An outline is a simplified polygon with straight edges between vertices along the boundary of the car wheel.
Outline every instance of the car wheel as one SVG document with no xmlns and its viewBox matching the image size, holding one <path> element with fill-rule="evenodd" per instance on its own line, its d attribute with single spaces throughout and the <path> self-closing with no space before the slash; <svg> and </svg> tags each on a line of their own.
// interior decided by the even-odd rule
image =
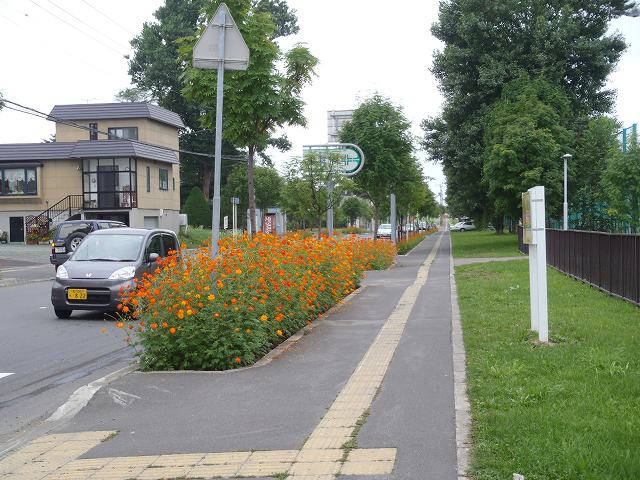
<svg viewBox="0 0 640 480">
<path fill-rule="evenodd" d="M 465 230 L 466 229 L 462 228 L 458 231 L 463 232 L 465 232 Z"/>
<path fill-rule="evenodd" d="M 86 234 L 81 232 L 77 232 L 68 236 L 65 241 L 65 245 L 68 252 L 74 252 L 86 236 Z"/>
<path fill-rule="evenodd" d="M 56 315 L 59 319 L 69 319 L 72 313 L 72 310 L 60 309 L 54 308 L 54 311 Z"/>
</svg>

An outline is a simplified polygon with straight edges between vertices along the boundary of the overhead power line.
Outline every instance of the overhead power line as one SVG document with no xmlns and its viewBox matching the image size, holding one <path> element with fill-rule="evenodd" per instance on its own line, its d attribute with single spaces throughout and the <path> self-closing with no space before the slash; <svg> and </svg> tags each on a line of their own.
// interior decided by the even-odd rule
<svg viewBox="0 0 640 480">
<path fill-rule="evenodd" d="M 4 104 L 5 108 L 51 121 L 87 131 L 94 132 L 109 136 L 108 132 L 103 131 L 90 128 L 88 126 L 82 125 L 50 115 L 35 109 L 10 100 L 5 97 L 0 97 L 0 99 Z M 169 147 L 131 139 L 121 139 L 134 143 L 157 148 L 174 152 L 209 158 L 216 157 L 212 154 L 180 149 L 174 149 Z M 247 159 L 240 156 L 230 155 L 223 155 L 222 159 L 226 160 L 243 162 Z M 19 109 L 6 105 L 7 103 L 19 107 Z"/>
<path fill-rule="evenodd" d="M 111 50 L 120 56 L 124 56 L 123 52 L 117 50 L 108 44 L 82 30 L 72 23 L 71 23 L 37 3 L 33 0 L 29 1 L 50 15 L 69 26 L 73 28 L 87 37 L 99 43 L 105 47 Z"/>
<path fill-rule="evenodd" d="M 51 0 L 48 0 L 49 3 L 66 14 L 87 27 L 92 31 L 97 33 L 106 39 L 118 48 L 123 48 L 123 46 L 119 44 L 108 35 L 105 34 L 83 20 L 62 7 L 58 5 Z M 127 45 L 124 50 L 128 50 L 130 47 Z"/>
<path fill-rule="evenodd" d="M 124 27 L 120 24 L 107 15 L 97 8 L 92 5 L 86 0 L 82 0 L 85 4 L 104 17 L 110 21 L 121 29 L 126 32 L 132 36 L 135 36 L 135 34 L 125 27 Z"/>
</svg>

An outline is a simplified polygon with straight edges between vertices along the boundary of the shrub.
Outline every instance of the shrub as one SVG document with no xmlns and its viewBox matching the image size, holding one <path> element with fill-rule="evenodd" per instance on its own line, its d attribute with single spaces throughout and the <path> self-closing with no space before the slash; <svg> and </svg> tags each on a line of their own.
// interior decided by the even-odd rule
<svg viewBox="0 0 640 480">
<path fill-rule="evenodd" d="M 212 212 L 210 206 L 201 189 L 197 186 L 192 188 L 187 198 L 183 207 L 183 212 L 188 215 L 188 221 L 189 225 L 206 227 L 211 228 Z"/>
<path fill-rule="evenodd" d="M 432 229 L 411 236 L 405 239 L 398 241 L 397 248 L 398 254 L 402 255 L 406 254 L 414 248 L 428 235 L 437 231 L 437 229 Z"/>
<path fill-rule="evenodd" d="M 395 249 L 391 243 L 351 237 L 340 239 L 304 237 L 296 233 L 282 237 L 258 234 L 254 237 L 242 236 L 235 243 L 230 236 L 220 241 L 220 257 L 211 260 L 209 250 L 203 247 L 196 254 L 182 257 L 172 256 L 161 260 L 161 265 L 153 275 L 146 275 L 138 284 L 137 289 L 124 295 L 121 308 L 122 316 L 118 326 L 134 333 L 128 340 L 143 348 L 138 352 L 143 370 L 172 370 L 176 369 L 223 370 L 253 363 L 272 348 L 332 306 L 340 299 L 357 288 L 365 269 L 389 267 L 395 256 Z"/>
</svg>

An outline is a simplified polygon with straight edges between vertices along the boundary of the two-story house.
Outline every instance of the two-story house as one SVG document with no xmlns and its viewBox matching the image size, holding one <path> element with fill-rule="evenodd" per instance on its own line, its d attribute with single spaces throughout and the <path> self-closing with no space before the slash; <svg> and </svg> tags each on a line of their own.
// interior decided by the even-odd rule
<svg viewBox="0 0 640 480">
<path fill-rule="evenodd" d="M 177 114 L 152 104 L 136 102 L 98 104 L 56 105 L 50 113 L 50 119 L 56 122 L 55 143 L 0 144 L 0 230 L 8 231 L 10 242 L 21 242 L 38 232 L 52 228 L 61 221 L 68 219 L 108 219 L 122 221 L 133 227 L 158 227 L 179 231 L 180 187 L 179 156 L 174 150 L 178 149 L 178 132 L 185 126 Z"/>
</svg>

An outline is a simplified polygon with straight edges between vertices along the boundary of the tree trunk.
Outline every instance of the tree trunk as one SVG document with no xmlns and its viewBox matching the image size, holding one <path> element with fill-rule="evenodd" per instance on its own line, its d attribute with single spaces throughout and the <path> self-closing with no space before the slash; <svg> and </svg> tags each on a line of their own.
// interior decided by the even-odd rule
<svg viewBox="0 0 640 480">
<path fill-rule="evenodd" d="M 247 176 L 248 197 L 250 222 L 250 235 L 253 235 L 257 232 L 256 219 L 255 190 L 254 185 L 254 169 L 255 161 L 254 157 L 255 153 L 255 147 L 251 146 L 249 147 Z"/>
<path fill-rule="evenodd" d="M 319 214 L 317 218 L 317 225 L 318 229 L 317 238 L 319 239 L 321 238 L 322 222 L 322 214 Z"/>
<path fill-rule="evenodd" d="M 204 196 L 207 200 L 210 200 L 211 185 L 213 172 L 213 165 L 210 161 L 203 164 L 202 179 L 202 189 Z"/>
<path fill-rule="evenodd" d="M 374 220 L 373 218 L 374 224 L 373 232 L 374 234 L 374 241 L 376 240 L 377 236 L 377 231 L 379 223 L 379 210 L 377 204 L 373 203 L 374 215 Z"/>
</svg>

